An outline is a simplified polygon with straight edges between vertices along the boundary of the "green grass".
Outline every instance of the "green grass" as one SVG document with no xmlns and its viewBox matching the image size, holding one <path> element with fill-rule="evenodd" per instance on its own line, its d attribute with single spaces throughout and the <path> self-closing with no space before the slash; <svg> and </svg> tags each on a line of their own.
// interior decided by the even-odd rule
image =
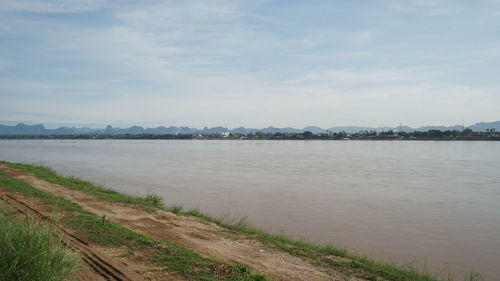
<svg viewBox="0 0 500 281">
<path fill-rule="evenodd" d="M 222 262 L 215 262 L 211 259 L 202 257 L 198 254 L 179 246 L 169 242 L 164 242 L 167 247 L 161 248 L 162 255 L 156 262 L 182 273 L 191 279 L 200 280 L 214 280 L 249 281 L 266 281 L 271 280 L 264 276 L 256 274 L 252 274 L 250 270 L 247 266 L 239 264 L 230 264 Z"/>
<path fill-rule="evenodd" d="M 0 172 L 0 187 L 6 187 L 8 192 L 19 192 L 31 197 L 43 199 L 47 204 L 57 207 L 57 209 L 68 211 L 83 213 L 86 213 L 81 206 L 75 203 L 58 196 L 56 196 L 50 193 L 44 192 L 38 189 L 33 188 L 28 184 L 22 181 L 17 180 L 10 178 L 7 174 Z"/>
<path fill-rule="evenodd" d="M 57 183 L 70 188 L 81 190 L 107 200 L 138 204 L 144 207 L 153 207 L 173 212 L 173 213 L 198 217 L 203 220 L 217 224 L 227 229 L 247 234 L 267 244 L 278 248 L 293 255 L 310 259 L 319 266 L 329 268 L 360 277 L 374 280 L 379 277 L 393 281 L 401 280 L 410 281 L 437 281 L 442 280 L 433 275 L 414 268 L 410 265 L 404 266 L 379 262 L 365 256 L 354 254 L 344 249 L 331 245 L 320 245 L 304 240 L 298 240 L 279 234 L 269 233 L 251 226 L 245 218 L 239 219 L 230 219 L 226 217 L 219 218 L 204 214 L 198 209 L 185 210 L 182 206 L 176 205 L 166 208 L 161 202 L 157 203 L 158 198 L 149 196 L 144 198 L 126 195 L 104 187 L 95 185 L 90 182 L 70 177 L 64 177 L 59 175 L 51 169 L 41 166 L 5 162 L 8 166 L 29 172 L 47 181 Z M 329 259 L 332 255 L 349 259 L 351 262 L 340 262 Z M 471 273 L 465 280 L 480 280 L 476 273 Z"/>
<path fill-rule="evenodd" d="M 73 217 L 65 221 L 65 225 L 77 230 L 82 235 L 90 241 L 104 245 L 114 247 L 126 246 L 132 248 L 148 247 L 154 244 L 154 240 L 142 234 L 130 230 L 122 226 L 107 220 L 103 217 L 99 217 L 92 214 L 90 215 L 81 215 Z"/>
<path fill-rule="evenodd" d="M 32 219 L 17 219 L 12 217 L 4 210 L 0 210 L 0 280 L 4 281 L 24 281 L 28 280 L 33 281 L 56 281 L 71 280 L 81 267 L 79 256 L 64 246 L 48 226 L 38 223 Z"/>
<path fill-rule="evenodd" d="M 153 262 L 165 268 L 165 270 L 174 271 L 182 274 L 190 280 L 207 281 L 211 280 L 244 281 L 265 281 L 270 279 L 262 275 L 253 274 L 249 268 L 240 264 L 232 264 L 199 255 L 188 249 L 170 242 L 156 240 L 146 235 L 131 230 L 84 210 L 81 206 L 66 199 L 37 189 L 22 181 L 11 178 L 7 175 L 0 172 L 0 188 L 10 192 L 21 193 L 26 196 L 41 199 L 46 205 L 55 207 L 59 212 L 70 212 L 70 216 L 62 216 L 59 222 L 75 230 L 87 240 L 109 247 L 127 247 L 130 252 L 137 250 L 145 250 L 150 253 L 153 258 Z M 7 280 L 35 280 L 52 280 L 50 279 L 0 279 L 0 281 Z"/>
<path fill-rule="evenodd" d="M 149 194 L 145 197 L 125 195 L 114 190 L 94 184 L 94 183 L 73 177 L 66 177 L 60 176 L 55 172 L 48 168 L 40 166 L 21 164 L 4 162 L 10 167 L 19 169 L 33 174 L 40 178 L 50 182 L 59 184 L 66 187 L 74 189 L 81 190 L 98 197 L 104 199 L 117 202 L 132 203 L 147 207 L 164 208 L 162 197 L 155 194 Z"/>
</svg>

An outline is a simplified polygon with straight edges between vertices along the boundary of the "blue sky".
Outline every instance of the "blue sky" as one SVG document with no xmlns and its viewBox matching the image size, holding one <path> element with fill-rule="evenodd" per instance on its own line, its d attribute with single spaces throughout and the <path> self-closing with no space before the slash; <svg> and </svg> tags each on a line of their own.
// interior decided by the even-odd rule
<svg viewBox="0 0 500 281">
<path fill-rule="evenodd" d="M 391 126 L 402 124 L 411 126 L 460 124 L 464 118 L 466 123 L 500 120 L 500 0 L 468 1 L 452 0 L 364 1 L 268 1 L 208 0 L 190 1 L 117 1 L 72 0 L 37 1 L 1 0 L 0 8 L 0 120 L 77 125 L 165 125 L 249 127 L 284 126 L 301 127 L 312 125 L 327 127 L 344 125 Z"/>
</svg>

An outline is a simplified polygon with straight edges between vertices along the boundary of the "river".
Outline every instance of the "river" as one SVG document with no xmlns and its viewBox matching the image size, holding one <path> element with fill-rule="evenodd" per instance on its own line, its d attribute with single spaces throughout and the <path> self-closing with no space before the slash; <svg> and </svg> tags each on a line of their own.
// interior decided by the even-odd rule
<svg viewBox="0 0 500 281">
<path fill-rule="evenodd" d="M 272 141 L 132 140 L 0 140 L 0 160 L 41 164 L 48 166 L 65 175 L 77 176 L 130 194 L 141 195 L 151 192 L 162 195 L 167 204 L 180 204 L 189 208 L 198 207 L 204 212 L 216 216 L 229 215 L 233 218 L 247 216 L 252 224 L 266 230 L 322 243 L 332 243 L 371 257 L 401 264 L 411 263 L 418 268 L 445 275 L 450 270 L 462 281 L 465 271 L 479 270 L 485 280 L 497 280 L 500 275 L 500 142 L 476 141 Z"/>
</svg>

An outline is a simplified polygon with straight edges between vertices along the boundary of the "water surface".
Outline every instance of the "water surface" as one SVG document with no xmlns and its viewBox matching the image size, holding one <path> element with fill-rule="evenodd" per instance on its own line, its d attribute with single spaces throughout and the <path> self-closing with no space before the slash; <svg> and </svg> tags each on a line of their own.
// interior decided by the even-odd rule
<svg viewBox="0 0 500 281">
<path fill-rule="evenodd" d="M 16 162 L 38 163 L 49 166 L 64 174 L 81 177 L 127 193 L 143 195 L 149 192 L 161 194 L 168 204 L 178 203 L 188 207 L 198 207 L 204 212 L 214 215 L 248 216 L 251 222 L 264 229 L 324 243 L 333 243 L 363 254 L 402 264 L 413 262 L 418 268 L 426 264 L 429 270 L 435 272 L 452 270 L 459 275 L 472 269 L 480 270 L 486 280 L 498 280 L 500 270 L 500 142 L 398 141 L 247 141 L 139 140 L 0 140 L 0 159 Z"/>
</svg>

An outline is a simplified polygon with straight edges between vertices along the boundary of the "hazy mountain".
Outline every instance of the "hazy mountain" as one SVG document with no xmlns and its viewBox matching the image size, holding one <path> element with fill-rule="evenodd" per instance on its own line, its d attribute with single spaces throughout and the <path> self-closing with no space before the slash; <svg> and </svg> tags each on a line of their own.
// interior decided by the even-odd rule
<svg viewBox="0 0 500 281">
<path fill-rule="evenodd" d="M 419 127 L 414 130 L 418 131 L 422 131 L 437 130 L 443 131 L 450 130 L 456 130 L 461 131 L 463 130 L 463 126 L 461 125 L 457 125 L 453 126 L 425 126 Z"/>
<path fill-rule="evenodd" d="M 204 134 L 220 134 L 224 132 L 229 132 L 230 130 L 224 127 L 220 127 L 221 126 L 217 127 L 213 127 L 211 128 L 205 127 L 201 130 L 195 130 L 195 133 Z"/>
<path fill-rule="evenodd" d="M 304 131 L 300 129 L 298 129 L 287 127 L 283 128 L 271 127 L 273 126 L 269 127 L 255 130 L 258 132 L 267 133 L 299 133 Z"/>
<path fill-rule="evenodd" d="M 302 129 L 304 131 L 309 131 L 313 133 L 324 133 L 326 130 L 322 128 L 315 126 L 308 126 Z"/>
<path fill-rule="evenodd" d="M 349 133 L 354 133 L 362 131 L 375 131 L 379 132 L 381 131 L 396 130 L 396 128 L 394 127 L 370 127 L 352 126 L 342 126 L 338 127 L 333 127 L 328 129 L 328 131 L 333 132 L 341 132 L 341 131 Z"/>
<path fill-rule="evenodd" d="M 448 126 L 424 126 L 416 128 L 412 128 L 407 126 L 395 127 L 373 127 L 351 126 L 343 126 L 333 127 L 326 129 L 314 126 L 309 126 L 302 129 L 298 129 L 289 127 L 284 128 L 270 127 L 258 129 L 241 127 L 230 129 L 221 126 L 217 127 L 199 129 L 186 127 L 177 127 L 173 126 L 169 127 L 160 126 L 155 128 L 146 128 L 139 126 L 132 126 L 128 128 L 115 128 L 110 125 L 103 129 L 83 127 L 82 128 L 74 127 L 60 127 L 56 129 L 47 129 L 43 124 L 29 125 L 18 123 L 20 124 L 9 126 L 0 124 L 0 135 L 61 135 L 84 134 L 220 134 L 224 132 L 229 132 L 237 134 L 248 134 L 257 132 L 270 133 L 301 133 L 306 131 L 310 131 L 314 133 L 323 133 L 327 131 L 334 132 L 342 132 L 355 133 L 361 131 L 385 131 L 392 130 L 399 131 L 400 129 L 407 132 L 418 131 L 439 130 L 443 131 L 448 130 L 463 130 L 462 125 Z M 476 131 L 485 131 L 488 129 L 494 129 L 500 132 L 500 120 L 493 122 L 482 122 L 466 127 Z"/>
<path fill-rule="evenodd" d="M 485 131 L 488 129 L 495 129 L 496 131 L 500 131 L 500 121 L 495 121 L 497 122 L 483 122 L 477 123 L 469 127 L 470 128 L 474 131 Z"/>
<path fill-rule="evenodd" d="M 250 128 L 238 127 L 239 128 L 235 128 L 231 130 L 231 133 L 240 134 L 247 134 L 257 131 L 257 129 Z"/>
<path fill-rule="evenodd" d="M 16 135 L 20 134 L 25 135 L 35 135 L 44 134 L 47 130 L 44 126 L 40 124 L 38 125 L 26 125 L 22 123 L 20 123 L 14 126 L 12 126 L 0 125 L 0 134 L 7 135 Z"/>
</svg>

